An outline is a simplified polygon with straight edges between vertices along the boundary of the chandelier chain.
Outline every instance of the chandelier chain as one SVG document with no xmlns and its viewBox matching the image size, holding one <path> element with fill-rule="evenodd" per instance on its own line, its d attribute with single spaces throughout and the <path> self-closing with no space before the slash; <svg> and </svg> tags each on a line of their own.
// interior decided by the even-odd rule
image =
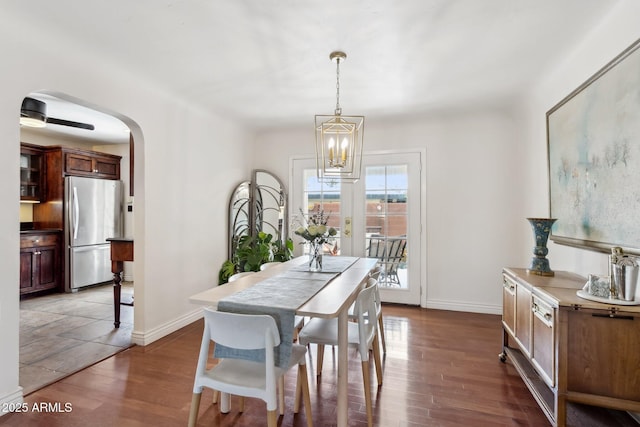
<svg viewBox="0 0 640 427">
<path fill-rule="evenodd" d="M 335 115 L 341 115 L 341 110 L 339 102 L 340 86 L 339 78 L 340 76 L 340 58 L 336 58 L 336 69 L 337 67 L 336 76 L 336 104 Z"/>
</svg>

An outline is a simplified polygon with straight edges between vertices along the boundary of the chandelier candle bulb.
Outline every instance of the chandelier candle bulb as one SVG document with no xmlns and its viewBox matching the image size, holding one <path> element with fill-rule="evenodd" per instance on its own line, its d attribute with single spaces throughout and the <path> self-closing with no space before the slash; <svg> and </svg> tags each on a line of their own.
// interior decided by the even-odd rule
<svg viewBox="0 0 640 427">
<path fill-rule="evenodd" d="M 330 138 L 328 146 L 330 147 L 328 148 L 329 154 L 329 160 L 331 164 L 333 163 L 334 159 L 334 147 L 335 143 L 333 139 L 334 138 Z"/>
</svg>

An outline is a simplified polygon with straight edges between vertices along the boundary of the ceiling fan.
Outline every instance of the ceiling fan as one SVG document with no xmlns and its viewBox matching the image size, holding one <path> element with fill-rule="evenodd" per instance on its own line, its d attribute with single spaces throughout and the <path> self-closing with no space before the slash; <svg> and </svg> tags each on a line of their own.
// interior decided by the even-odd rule
<svg viewBox="0 0 640 427">
<path fill-rule="evenodd" d="M 89 130 L 93 130 L 95 129 L 94 125 L 85 123 L 62 119 L 51 117 L 47 117 L 46 110 L 46 103 L 35 98 L 25 97 L 22 103 L 20 115 L 20 123 L 23 125 L 33 127 L 44 127 L 47 123 Z"/>
</svg>

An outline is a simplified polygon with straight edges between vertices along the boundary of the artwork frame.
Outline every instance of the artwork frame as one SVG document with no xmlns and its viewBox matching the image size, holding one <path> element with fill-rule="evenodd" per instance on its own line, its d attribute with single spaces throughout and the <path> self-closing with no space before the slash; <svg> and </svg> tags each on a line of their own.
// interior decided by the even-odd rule
<svg viewBox="0 0 640 427">
<path fill-rule="evenodd" d="M 547 135 L 549 206 L 550 216 L 556 219 L 549 238 L 556 243 L 597 251 L 608 252 L 616 245 L 628 253 L 640 254 L 640 217 L 636 220 L 635 215 L 640 213 L 640 40 L 637 40 L 571 93 L 548 111 L 546 115 Z"/>
</svg>

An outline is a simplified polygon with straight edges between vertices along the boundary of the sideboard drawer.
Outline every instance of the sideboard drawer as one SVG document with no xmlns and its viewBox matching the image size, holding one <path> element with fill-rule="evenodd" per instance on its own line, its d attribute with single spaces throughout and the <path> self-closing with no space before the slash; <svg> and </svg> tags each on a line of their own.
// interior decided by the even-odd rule
<svg viewBox="0 0 640 427">
<path fill-rule="evenodd" d="M 555 387 L 555 309 L 534 294 L 532 302 L 532 309 L 533 317 L 532 324 L 533 334 L 532 363 L 545 382 L 551 387 Z"/>
</svg>

